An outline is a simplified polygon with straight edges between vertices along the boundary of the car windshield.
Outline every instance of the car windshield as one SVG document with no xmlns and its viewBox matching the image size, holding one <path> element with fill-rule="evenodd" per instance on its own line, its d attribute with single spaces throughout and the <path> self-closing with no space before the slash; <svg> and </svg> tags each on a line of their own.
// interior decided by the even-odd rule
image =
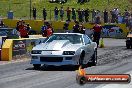
<svg viewBox="0 0 132 88">
<path fill-rule="evenodd" d="M 78 44 L 82 43 L 82 36 L 81 35 L 73 34 L 54 34 L 45 40 L 47 42 L 45 43 L 52 42 L 54 40 L 68 40 L 73 44 Z"/>
</svg>

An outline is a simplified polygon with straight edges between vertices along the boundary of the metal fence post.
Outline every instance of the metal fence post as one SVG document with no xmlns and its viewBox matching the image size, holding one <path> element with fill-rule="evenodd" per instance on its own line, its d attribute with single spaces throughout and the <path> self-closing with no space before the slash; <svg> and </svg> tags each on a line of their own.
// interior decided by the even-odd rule
<svg viewBox="0 0 132 88">
<path fill-rule="evenodd" d="M 51 8 L 50 10 L 50 23 L 51 21 Z"/>
<path fill-rule="evenodd" d="M 31 19 L 31 11 L 32 13 L 31 9 L 32 7 L 31 2 L 33 1 L 30 0 L 30 21 Z"/>
</svg>

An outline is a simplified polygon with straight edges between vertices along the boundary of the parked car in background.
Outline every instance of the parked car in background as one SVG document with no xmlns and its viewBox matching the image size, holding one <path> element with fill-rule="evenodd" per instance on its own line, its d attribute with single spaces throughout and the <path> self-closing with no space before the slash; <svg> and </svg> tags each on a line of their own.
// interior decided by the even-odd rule
<svg viewBox="0 0 132 88">
<path fill-rule="evenodd" d="M 5 27 L 1 27 L 0 30 L 0 36 L 5 36 L 10 39 L 17 38 L 19 38 L 19 35 L 17 31 L 15 31 L 16 29 Z"/>
<path fill-rule="evenodd" d="M 41 64 L 50 66 L 51 65 L 55 66 L 70 65 L 74 66 L 77 65 L 87 65 L 89 62 L 93 64 L 91 65 L 96 65 L 97 63 L 97 44 L 90 39 L 87 35 L 78 33 L 54 33 L 53 35 L 47 38 L 40 44 L 33 47 L 31 55 L 31 65 L 32 63 L 35 69 L 36 69 L 40 68 Z"/>
</svg>

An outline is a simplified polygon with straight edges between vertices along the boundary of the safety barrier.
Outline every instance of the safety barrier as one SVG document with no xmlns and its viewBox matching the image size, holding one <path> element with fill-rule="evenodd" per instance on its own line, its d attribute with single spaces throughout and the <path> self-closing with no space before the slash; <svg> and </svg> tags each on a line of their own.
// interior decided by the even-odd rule
<svg viewBox="0 0 132 88">
<path fill-rule="evenodd" d="M 123 38 L 126 37 L 126 36 L 128 32 L 128 31 L 125 24 L 113 24 L 109 23 L 107 24 L 102 24 L 103 28 L 102 36 L 105 37 L 119 38 Z M 44 21 L 42 20 L 23 20 L 27 23 L 29 23 L 33 30 L 38 31 L 36 32 L 40 33 L 41 27 L 43 25 Z M 54 28 L 55 32 L 62 32 L 64 31 L 63 28 L 65 22 L 57 21 L 51 21 L 52 27 Z M 4 22 L 7 26 L 15 28 L 16 24 L 19 20 L 4 19 L 3 22 L 4 20 Z M 83 24 L 86 29 L 90 29 L 93 28 L 94 24 L 92 23 L 83 23 Z M 74 24 L 75 24 L 74 22 L 70 22 L 69 24 L 69 28 L 68 28 L 69 30 L 72 29 Z"/>
<path fill-rule="evenodd" d="M 19 57 L 23 58 L 21 57 L 24 56 L 24 57 L 29 55 L 30 54 L 33 47 L 38 44 L 44 41 L 45 38 L 43 37 L 39 37 L 41 38 L 29 38 L 15 39 L 6 39 L 4 45 L 3 43 L 1 54 L 1 60 L 4 61 L 9 61 L 13 59 L 21 59 Z"/>
<path fill-rule="evenodd" d="M 0 36 L 0 61 L 1 59 L 1 55 L 2 45 L 3 45 L 5 40 L 6 40 L 7 37 L 5 36 Z"/>
<path fill-rule="evenodd" d="M 12 58 L 12 50 L 13 40 L 11 39 L 6 39 L 6 40 L 3 45 L 2 47 L 1 54 L 1 60 L 4 61 L 10 61 Z"/>
</svg>

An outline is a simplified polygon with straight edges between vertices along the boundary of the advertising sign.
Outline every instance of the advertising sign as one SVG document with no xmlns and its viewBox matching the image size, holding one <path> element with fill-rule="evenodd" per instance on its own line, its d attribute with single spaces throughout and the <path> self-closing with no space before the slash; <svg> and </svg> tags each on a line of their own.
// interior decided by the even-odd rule
<svg viewBox="0 0 132 88">
<path fill-rule="evenodd" d="M 13 56 L 26 54 L 26 41 L 24 40 L 14 40 L 13 43 Z"/>
</svg>

